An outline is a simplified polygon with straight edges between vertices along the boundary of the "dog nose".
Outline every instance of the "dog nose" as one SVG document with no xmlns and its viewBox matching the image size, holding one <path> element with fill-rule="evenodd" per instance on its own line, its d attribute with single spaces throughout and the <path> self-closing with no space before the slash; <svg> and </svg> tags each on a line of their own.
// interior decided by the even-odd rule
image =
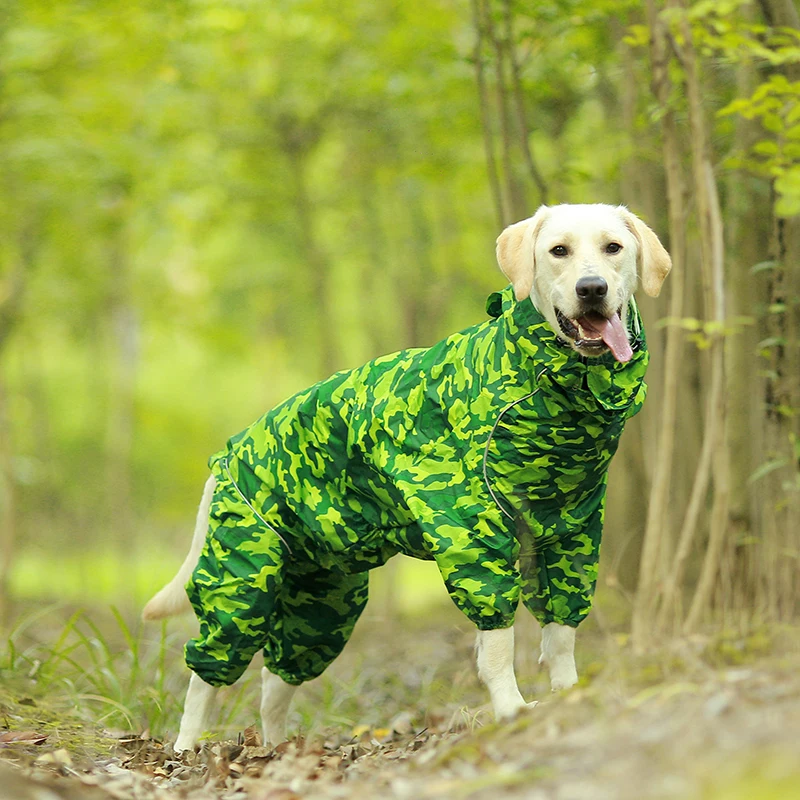
<svg viewBox="0 0 800 800">
<path fill-rule="evenodd" d="M 577 281 L 575 289 L 577 296 L 581 299 L 591 303 L 601 301 L 606 295 L 608 291 L 608 286 L 606 280 L 599 276 L 584 276 Z"/>
</svg>

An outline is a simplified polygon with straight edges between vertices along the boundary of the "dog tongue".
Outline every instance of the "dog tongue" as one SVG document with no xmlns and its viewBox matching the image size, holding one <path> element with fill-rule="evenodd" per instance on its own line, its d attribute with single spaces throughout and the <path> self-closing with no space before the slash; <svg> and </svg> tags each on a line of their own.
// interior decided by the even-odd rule
<svg viewBox="0 0 800 800">
<path fill-rule="evenodd" d="M 632 357 L 633 353 L 629 343 L 625 329 L 617 312 L 609 319 L 597 314 L 581 317 L 577 321 L 584 330 L 591 333 L 599 334 L 612 353 L 616 360 L 623 363 L 629 361 Z"/>
</svg>

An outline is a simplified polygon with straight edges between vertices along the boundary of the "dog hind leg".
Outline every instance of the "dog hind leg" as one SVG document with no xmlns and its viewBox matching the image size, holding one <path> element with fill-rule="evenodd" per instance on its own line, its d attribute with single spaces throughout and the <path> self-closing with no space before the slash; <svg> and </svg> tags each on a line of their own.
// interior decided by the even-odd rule
<svg viewBox="0 0 800 800">
<path fill-rule="evenodd" d="M 264 667 L 262 671 L 262 690 L 260 711 L 262 723 L 263 743 L 274 746 L 286 740 L 286 721 L 291 701 L 298 687 L 287 683 Z"/>
<path fill-rule="evenodd" d="M 483 631 L 478 631 L 476 643 L 478 674 L 482 682 L 487 686 L 496 718 L 499 720 L 511 718 L 523 709 L 534 706 L 536 702 L 529 704 L 525 702 L 519 690 L 514 671 L 514 632 L 512 628 Z"/>
<path fill-rule="evenodd" d="M 574 658 L 575 628 L 553 622 L 545 625 L 542 630 L 541 655 L 538 662 L 547 666 L 549 671 L 552 691 L 558 691 L 569 688 L 577 683 L 578 679 Z"/>
<path fill-rule="evenodd" d="M 197 675 L 192 673 L 187 694 L 178 737 L 174 748 L 176 752 L 194 749 L 207 726 L 212 704 L 217 692 L 217 688 L 206 683 Z"/>
</svg>

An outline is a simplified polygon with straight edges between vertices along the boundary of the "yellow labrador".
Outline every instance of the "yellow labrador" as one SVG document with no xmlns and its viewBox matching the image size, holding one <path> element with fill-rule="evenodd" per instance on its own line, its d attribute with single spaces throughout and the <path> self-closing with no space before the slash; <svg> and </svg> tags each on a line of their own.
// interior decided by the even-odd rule
<svg viewBox="0 0 800 800">
<path fill-rule="evenodd" d="M 610 350 L 618 361 L 627 362 L 632 354 L 628 339 L 626 317 L 639 272 L 646 293 L 656 297 L 671 266 L 670 258 L 654 233 L 625 207 L 596 204 L 541 207 L 533 217 L 506 228 L 497 240 L 497 259 L 502 270 L 512 283 L 518 300 L 529 297 L 557 335 L 583 356 L 598 356 Z M 488 688 L 497 719 L 509 718 L 527 706 L 519 690 L 514 672 L 514 647 L 513 628 L 479 631 L 476 645 L 479 676 Z M 190 552 L 175 578 L 149 602 L 142 615 L 147 619 L 158 619 L 189 609 L 183 587 L 192 572 L 204 543 L 214 478 L 207 483 Z M 553 690 L 567 688 L 577 681 L 574 654 L 575 628 L 551 622 L 544 627 L 540 661 L 548 667 Z M 286 714 L 295 689 L 264 669 L 263 674 L 261 712 L 265 741 L 276 743 L 284 738 Z M 176 749 L 192 748 L 202 733 L 215 690 L 194 674 L 191 679 Z"/>
</svg>

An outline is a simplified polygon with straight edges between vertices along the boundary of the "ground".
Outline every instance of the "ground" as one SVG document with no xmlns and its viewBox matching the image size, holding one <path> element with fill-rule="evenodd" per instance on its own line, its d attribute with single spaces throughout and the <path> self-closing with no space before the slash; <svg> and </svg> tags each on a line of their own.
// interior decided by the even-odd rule
<svg viewBox="0 0 800 800">
<path fill-rule="evenodd" d="M 179 632 L 158 641 L 130 631 L 120 616 L 75 614 L 54 645 L 42 646 L 53 634 L 45 629 L 27 640 L 21 633 L 10 638 L 0 693 L 0 796 L 24 800 L 162 798 L 269 800 L 353 798 L 472 798 L 553 800 L 674 798 L 788 800 L 800 797 L 800 635 L 790 628 L 737 632 L 710 627 L 706 635 L 674 640 L 637 656 L 623 635 L 589 625 L 579 634 L 578 663 L 582 678 L 577 688 L 552 696 L 536 663 L 537 633 L 534 623 L 523 619 L 518 635 L 518 668 L 523 693 L 540 704 L 508 724 L 494 724 L 473 666 L 472 633 L 458 614 L 431 612 L 421 621 L 365 618 L 343 656 L 324 677 L 302 689 L 290 720 L 296 738 L 274 750 L 262 747 L 255 727 L 258 705 L 256 675 L 225 694 L 216 728 L 198 755 L 178 759 L 168 745 L 177 722 L 184 677 L 179 666 Z"/>
</svg>

